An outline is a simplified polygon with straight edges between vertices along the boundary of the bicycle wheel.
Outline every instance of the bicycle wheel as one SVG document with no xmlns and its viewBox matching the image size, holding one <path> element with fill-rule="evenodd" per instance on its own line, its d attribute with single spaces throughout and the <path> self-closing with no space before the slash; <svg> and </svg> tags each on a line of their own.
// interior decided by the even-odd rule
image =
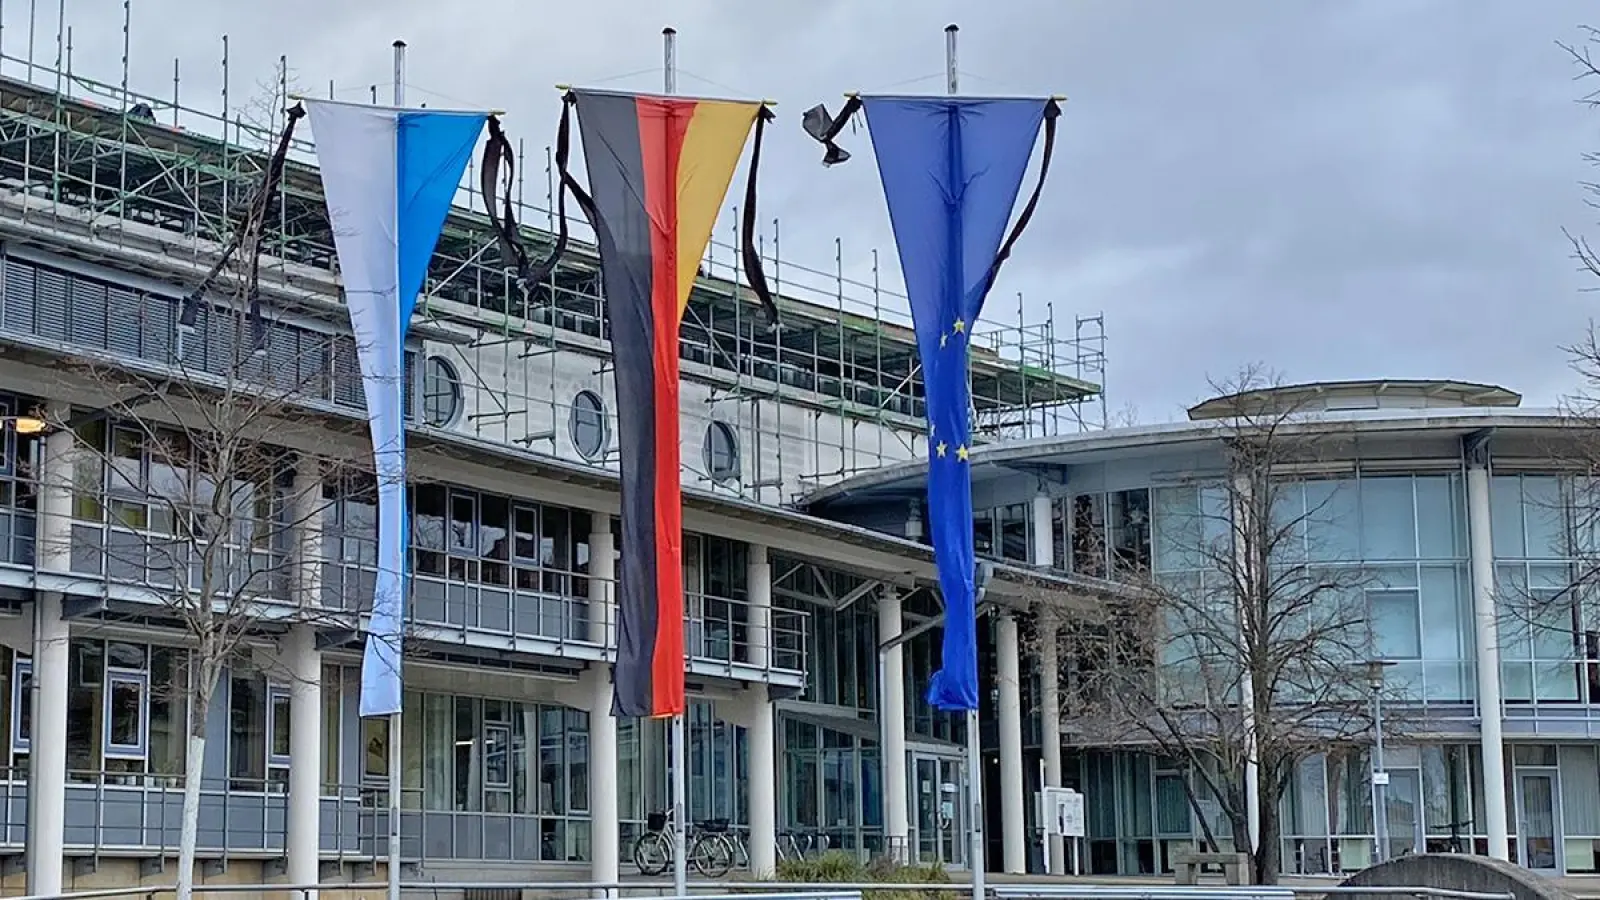
<svg viewBox="0 0 1600 900">
<path fill-rule="evenodd" d="M 708 834 L 696 840 L 691 853 L 691 859 L 697 871 L 707 878 L 719 878 L 727 874 L 733 866 L 733 850 L 730 842 L 725 834 Z"/>
<path fill-rule="evenodd" d="M 672 843 L 663 832 L 645 832 L 636 840 L 633 849 L 633 860 L 640 873 L 645 876 L 652 877 L 662 875 L 671 867 L 673 859 L 673 850 Z"/>
</svg>

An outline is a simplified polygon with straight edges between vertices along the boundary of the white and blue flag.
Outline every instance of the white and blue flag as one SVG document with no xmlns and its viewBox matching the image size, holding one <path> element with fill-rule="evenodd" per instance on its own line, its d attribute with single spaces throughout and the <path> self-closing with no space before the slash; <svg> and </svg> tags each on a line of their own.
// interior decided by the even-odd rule
<svg viewBox="0 0 1600 900">
<path fill-rule="evenodd" d="M 431 258 L 460 181 L 489 115 L 485 112 L 450 112 L 306 100 L 345 294 L 357 350 L 369 416 L 378 489 L 377 576 L 363 661 L 360 715 L 389 716 L 402 711 L 401 656 L 407 592 L 408 545 L 406 506 L 404 343 Z"/>
</svg>

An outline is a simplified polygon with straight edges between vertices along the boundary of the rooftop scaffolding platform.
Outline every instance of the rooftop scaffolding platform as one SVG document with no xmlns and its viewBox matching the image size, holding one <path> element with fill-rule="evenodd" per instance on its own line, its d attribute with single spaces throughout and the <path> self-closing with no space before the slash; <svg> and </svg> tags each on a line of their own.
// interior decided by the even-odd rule
<svg viewBox="0 0 1600 900">
<path fill-rule="evenodd" d="M 27 62 L 34 82 L 16 78 L 25 61 L 0 54 L 0 186 L 43 239 L 68 221 L 109 251 L 135 243 L 185 267 L 208 266 L 226 240 L 266 166 L 265 148 L 276 139 L 290 97 L 286 76 L 258 122 L 233 111 L 219 116 L 180 102 L 175 64 L 172 98 L 158 98 L 72 74 L 69 47 L 65 73 Z M 781 259 L 779 223 L 774 219 L 760 244 L 786 326 L 775 335 L 767 331 L 758 303 L 740 284 L 736 232 L 714 236 L 682 326 L 680 348 L 685 376 L 713 385 L 708 405 L 773 402 L 905 434 L 900 446 L 865 459 L 852 446 L 851 461 L 824 473 L 820 454 L 811 454 L 813 484 L 907 456 L 923 428 L 922 386 L 905 298 L 879 284 L 876 250 L 870 280 L 847 277 L 842 244 L 836 240 L 832 269 L 810 268 Z M 608 369 L 599 267 L 586 221 L 572 219 L 573 249 L 547 283 L 526 300 L 515 290 L 478 197 L 476 167 L 469 169 L 432 261 L 416 325 L 431 339 L 456 343 L 477 390 L 493 397 L 458 427 L 485 437 L 512 420 L 558 422 L 556 351 L 578 346 L 601 357 L 599 372 Z M 1101 378 L 1104 371 L 1103 319 L 1080 319 L 1072 332 L 1058 330 L 1048 303 L 1042 321 L 1029 321 L 1019 297 L 1015 324 L 979 323 L 972 340 L 972 397 L 978 432 L 988 440 L 1048 436 L 1102 425 Z M 282 293 L 314 294 L 334 302 L 335 253 L 310 140 L 295 140 L 261 261 L 263 289 L 282 288 L 273 303 L 300 315 L 317 315 L 344 327 L 327 302 L 295 310 Z M 516 202 L 530 254 L 545 253 L 552 240 L 550 155 L 539 202 L 527 203 L 529 168 L 523 140 Z M 771 414 L 740 412 L 763 428 L 794 432 Z M 813 440 L 852 441 L 849 426 Z M 225 71 L 222 108 L 236 111 Z M 545 434 L 528 424 L 526 446 Z M 187 277 L 181 267 L 166 275 L 169 281 Z"/>
</svg>

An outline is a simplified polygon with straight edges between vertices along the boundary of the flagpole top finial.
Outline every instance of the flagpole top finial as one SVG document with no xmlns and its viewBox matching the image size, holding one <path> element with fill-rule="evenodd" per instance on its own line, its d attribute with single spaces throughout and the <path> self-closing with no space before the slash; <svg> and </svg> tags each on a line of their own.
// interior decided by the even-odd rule
<svg viewBox="0 0 1600 900">
<path fill-rule="evenodd" d="M 1051 100 L 1057 102 L 1066 102 L 1068 99 L 1067 95 L 1063 94 L 1053 94 L 1049 96 Z"/>
<path fill-rule="evenodd" d="M 847 99 L 854 99 L 860 96 L 860 91 L 848 91 L 843 96 Z"/>
<path fill-rule="evenodd" d="M 306 95 L 296 92 L 287 94 L 287 99 L 297 102 L 303 101 L 309 99 Z"/>
<path fill-rule="evenodd" d="M 667 26 L 662 29 L 662 34 L 665 36 L 669 36 L 674 35 L 677 33 L 675 28 L 671 26 Z"/>
<path fill-rule="evenodd" d="M 405 41 L 400 39 L 397 39 L 393 42 L 392 47 L 398 49 L 404 49 L 407 45 Z"/>
<path fill-rule="evenodd" d="M 507 114 L 505 110 L 501 109 L 490 109 L 487 113 L 487 115 L 497 117 L 503 117 Z"/>
<path fill-rule="evenodd" d="M 946 33 L 954 33 L 959 31 L 959 25 L 952 23 L 947 25 L 944 29 Z"/>
<path fill-rule="evenodd" d="M 553 87 L 560 92 L 565 93 L 572 90 L 572 85 L 559 83 Z"/>
</svg>

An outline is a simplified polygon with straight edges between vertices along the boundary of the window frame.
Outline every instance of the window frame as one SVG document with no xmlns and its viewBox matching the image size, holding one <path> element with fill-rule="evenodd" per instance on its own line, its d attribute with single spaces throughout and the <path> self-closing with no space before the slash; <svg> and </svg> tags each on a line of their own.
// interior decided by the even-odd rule
<svg viewBox="0 0 1600 900">
<path fill-rule="evenodd" d="M 423 359 L 418 394 L 421 422 L 428 427 L 447 430 L 459 421 L 465 405 L 464 386 L 461 379 L 459 369 L 448 359 L 439 354 L 430 354 Z M 445 417 L 437 417 L 433 414 L 436 410 L 434 403 L 445 402 Z M 448 388 L 444 393 L 435 389 L 442 384 Z"/>
<path fill-rule="evenodd" d="M 575 450 L 581 458 L 589 462 L 603 461 L 609 453 L 611 440 L 609 413 L 602 398 L 598 392 L 588 389 L 582 389 L 574 396 L 569 421 L 569 434 Z M 591 425 L 597 426 L 598 434 L 593 447 L 587 447 L 581 436 L 583 430 Z M 587 416 L 593 416 L 594 420 L 590 421 Z"/>
<path fill-rule="evenodd" d="M 11 677 L 10 743 L 13 754 L 29 754 L 31 750 L 31 729 L 33 662 L 31 657 L 24 657 L 19 654 L 13 658 Z M 29 717 L 27 733 L 24 733 L 22 712 L 25 703 L 28 707 Z M 24 689 L 24 676 L 29 685 Z"/>
<path fill-rule="evenodd" d="M 1421 592 L 1420 587 L 1373 587 L 1363 590 L 1363 600 L 1365 601 L 1369 639 L 1374 656 L 1383 660 L 1403 663 L 1420 662 L 1425 658 L 1422 637 L 1424 626 L 1421 607 Z M 1415 634 L 1415 651 L 1407 655 L 1397 655 L 1388 653 L 1378 654 L 1379 637 L 1373 626 L 1377 620 L 1374 599 L 1380 597 L 1394 597 L 1407 596 L 1411 601 L 1414 620 L 1417 626 Z"/>
<path fill-rule="evenodd" d="M 102 701 L 102 755 L 104 759 L 117 759 L 147 761 L 149 753 L 150 697 L 150 676 L 148 671 L 107 665 L 103 682 Z M 112 711 L 115 686 L 120 683 L 136 686 L 139 691 L 138 716 L 136 728 L 137 739 L 135 744 L 121 744 L 113 742 Z"/>
<path fill-rule="evenodd" d="M 264 732 L 265 751 L 264 756 L 270 780 L 270 772 L 274 769 L 289 769 L 292 763 L 293 734 L 290 730 L 290 754 L 277 754 L 272 751 L 278 719 L 277 707 L 280 700 L 286 704 L 285 714 L 289 719 L 292 728 L 292 692 L 289 685 L 268 681 L 266 693 L 266 718 Z"/>
</svg>

